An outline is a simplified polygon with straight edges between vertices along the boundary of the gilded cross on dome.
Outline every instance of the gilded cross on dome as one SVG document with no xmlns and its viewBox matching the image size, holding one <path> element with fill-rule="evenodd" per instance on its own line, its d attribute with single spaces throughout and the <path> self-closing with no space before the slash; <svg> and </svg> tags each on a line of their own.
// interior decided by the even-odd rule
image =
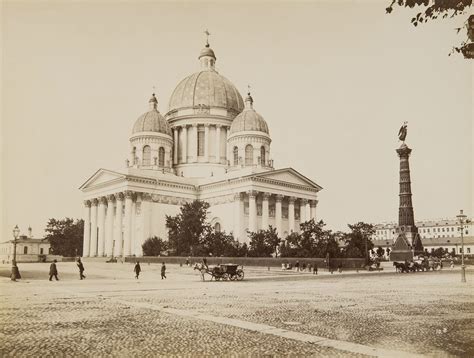
<svg viewBox="0 0 474 358">
<path fill-rule="evenodd" d="M 206 47 L 210 46 L 209 45 L 209 37 L 211 34 L 208 30 L 207 28 L 204 32 L 204 33 L 206 36 Z"/>
</svg>

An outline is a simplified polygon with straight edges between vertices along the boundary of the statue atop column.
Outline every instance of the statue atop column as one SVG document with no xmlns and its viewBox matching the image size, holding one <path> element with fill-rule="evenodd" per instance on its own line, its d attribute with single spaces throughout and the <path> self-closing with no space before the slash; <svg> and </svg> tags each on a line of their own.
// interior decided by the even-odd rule
<svg viewBox="0 0 474 358">
<path fill-rule="evenodd" d="M 404 142 L 407 135 L 407 121 L 405 121 L 400 129 L 398 134 L 399 140 Z"/>
</svg>

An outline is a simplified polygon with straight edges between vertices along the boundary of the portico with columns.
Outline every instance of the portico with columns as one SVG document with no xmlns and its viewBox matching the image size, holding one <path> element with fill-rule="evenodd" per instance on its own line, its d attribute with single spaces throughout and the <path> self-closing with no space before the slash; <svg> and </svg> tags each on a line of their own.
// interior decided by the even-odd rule
<svg viewBox="0 0 474 358">
<path fill-rule="evenodd" d="M 142 245 L 146 239 L 155 236 L 167 240 L 168 234 L 165 224 L 166 215 L 175 216 L 185 202 L 202 199 L 210 204 L 208 220 L 215 229 L 224 230 L 241 242 L 249 242 L 248 232 L 266 229 L 271 226 L 276 228 L 279 236 L 283 239 L 292 232 L 299 232 L 301 223 L 317 218 L 318 192 L 323 188 L 292 168 L 275 169 L 271 155 L 271 138 L 268 123 L 254 108 L 254 100 L 249 91 L 244 100 L 235 86 L 226 78 L 216 71 L 215 64 L 217 57 L 207 42 L 198 57 L 201 64 L 201 70 L 186 77 L 178 83 L 170 98 L 166 114 L 161 115 L 157 96 L 153 94 L 148 102 L 149 110 L 135 120 L 129 140 L 129 149 L 125 167 L 117 171 L 99 169 L 80 188 L 84 198 L 84 230 L 83 257 L 142 256 Z"/>
</svg>

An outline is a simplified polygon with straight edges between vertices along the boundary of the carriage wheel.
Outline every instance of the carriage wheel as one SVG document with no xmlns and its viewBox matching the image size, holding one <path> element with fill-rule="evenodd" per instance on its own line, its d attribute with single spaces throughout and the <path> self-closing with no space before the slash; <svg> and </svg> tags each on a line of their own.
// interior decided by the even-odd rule
<svg viewBox="0 0 474 358">
<path fill-rule="evenodd" d="M 230 276 L 230 280 L 233 281 L 237 280 L 238 277 L 237 274 L 234 274 Z"/>
<path fill-rule="evenodd" d="M 242 281 L 244 278 L 244 272 L 240 270 L 237 272 L 237 280 Z"/>
<path fill-rule="evenodd" d="M 221 278 L 222 277 L 216 276 L 214 276 L 215 281 L 219 281 Z"/>
<path fill-rule="evenodd" d="M 230 275 L 228 273 L 224 273 L 222 276 L 222 279 L 226 281 L 228 281 L 230 279 Z"/>
</svg>

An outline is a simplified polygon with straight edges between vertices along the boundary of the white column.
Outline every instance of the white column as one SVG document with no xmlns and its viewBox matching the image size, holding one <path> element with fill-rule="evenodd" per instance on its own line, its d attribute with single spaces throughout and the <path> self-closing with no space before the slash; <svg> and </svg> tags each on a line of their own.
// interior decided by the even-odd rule
<svg viewBox="0 0 474 358">
<path fill-rule="evenodd" d="M 182 127 L 182 144 L 183 142 L 182 149 L 182 163 L 187 163 L 188 149 L 187 151 L 188 143 L 187 126 L 185 125 L 183 126 Z"/>
<path fill-rule="evenodd" d="M 125 225 L 124 232 L 124 245 L 123 256 L 131 256 L 131 239 L 132 231 L 131 233 L 132 227 L 132 198 L 133 194 L 131 191 L 127 191 L 124 193 L 125 197 L 125 218 L 124 227 Z"/>
<path fill-rule="evenodd" d="M 288 214 L 289 224 L 289 228 L 288 232 L 289 234 L 298 230 L 295 230 L 295 217 L 294 213 L 295 211 L 294 209 L 295 197 L 290 197 L 289 199 Z"/>
<path fill-rule="evenodd" d="M 227 165 L 227 161 L 230 160 L 231 160 L 233 153 L 228 153 L 228 150 L 230 150 L 228 145 L 228 141 L 229 131 L 230 127 L 228 126 L 224 126 L 225 134 L 225 149 L 224 153 L 225 157 L 225 162 Z"/>
<path fill-rule="evenodd" d="M 311 218 L 310 212 L 311 213 L 310 209 L 310 205 L 309 200 L 306 200 L 305 211 L 305 217 L 308 222 Z"/>
<path fill-rule="evenodd" d="M 97 256 L 97 210 L 98 200 L 94 198 L 91 202 L 91 235 L 90 252 L 89 256 L 93 257 Z"/>
<path fill-rule="evenodd" d="M 316 222 L 316 208 L 318 201 L 319 200 L 311 200 L 310 202 L 310 206 L 311 210 L 310 215 L 311 219 L 314 219 Z"/>
<path fill-rule="evenodd" d="M 255 191 L 248 191 L 249 201 L 249 231 L 254 232 L 258 231 L 257 230 L 257 215 L 256 198 L 257 192 Z"/>
<path fill-rule="evenodd" d="M 270 193 L 263 193 L 262 210 L 262 230 L 267 230 L 269 225 L 268 223 L 269 217 L 269 201 Z"/>
<path fill-rule="evenodd" d="M 147 193 L 143 193 L 142 196 L 141 206 L 142 232 L 142 236 L 140 241 L 138 245 L 138 256 L 143 256 L 143 251 L 142 246 L 145 241 L 151 236 L 150 231 L 150 221 L 151 215 L 150 211 L 151 211 L 150 203 L 151 199 L 151 195 Z"/>
<path fill-rule="evenodd" d="M 114 246 L 114 255 L 118 257 L 123 255 L 122 249 L 123 247 L 123 235 L 122 231 L 123 227 L 123 217 L 122 213 L 123 207 L 123 193 L 119 193 L 115 194 L 116 204 L 116 214 L 115 223 Z"/>
<path fill-rule="evenodd" d="M 307 219 L 306 218 L 306 206 L 307 200 L 305 199 L 300 199 L 300 223 L 304 223 Z"/>
<path fill-rule="evenodd" d="M 275 216 L 276 228 L 278 235 L 282 236 L 282 205 L 283 195 L 276 195 L 275 212 Z"/>
<path fill-rule="evenodd" d="M 98 212 L 98 220 L 97 224 L 98 228 L 98 243 L 97 256 L 101 257 L 104 256 L 105 240 L 105 222 L 106 202 L 106 198 L 104 197 L 100 197 L 99 199 Z"/>
<path fill-rule="evenodd" d="M 243 212 L 241 204 L 241 193 L 237 193 L 235 194 L 234 195 L 234 225 L 233 234 L 235 239 L 238 240 L 243 239 L 239 236 L 241 236 L 241 225 Z"/>
<path fill-rule="evenodd" d="M 84 227 L 83 248 L 83 252 L 82 256 L 84 257 L 88 257 L 90 252 L 90 248 L 91 226 L 91 220 L 90 222 L 91 214 L 91 203 L 89 200 L 85 200 L 84 203 Z"/>
<path fill-rule="evenodd" d="M 106 218 L 105 241 L 105 255 L 109 257 L 113 255 L 113 244 L 114 222 L 114 203 L 115 195 L 107 195 L 107 211 Z"/>
<path fill-rule="evenodd" d="M 192 134 L 194 139 L 194 143 L 190 142 L 193 144 L 193 148 L 190 152 L 194 162 L 198 162 L 198 125 L 196 124 L 192 124 Z"/>
<path fill-rule="evenodd" d="M 175 127 L 173 131 L 174 133 L 174 145 L 173 160 L 174 164 L 178 164 L 178 143 L 179 139 L 178 137 L 179 127 Z"/>
<path fill-rule="evenodd" d="M 219 125 L 216 125 L 216 137 L 215 148 L 216 146 L 215 153 L 215 161 L 216 163 L 220 163 L 221 149 L 220 151 L 221 145 L 221 125 L 217 124 Z"/>
<path fill-rule="evenodd" d="M 205 124 L 204 127 L 205 132 L 204 136 L 205 140 L 204 149 L 204 160 L 205 162 L 209 162 L 209 124 Z"/>
</svg>

